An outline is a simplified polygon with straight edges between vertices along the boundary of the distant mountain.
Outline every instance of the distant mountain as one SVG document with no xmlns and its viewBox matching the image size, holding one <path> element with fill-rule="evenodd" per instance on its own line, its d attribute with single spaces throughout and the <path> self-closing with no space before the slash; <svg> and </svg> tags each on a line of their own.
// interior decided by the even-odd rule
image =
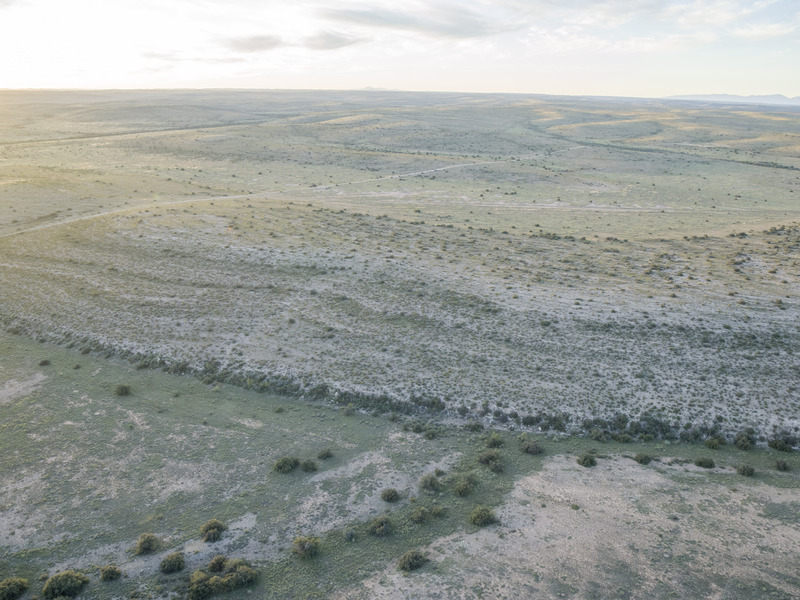
<svg viewBox="0 0 800 600">
<path fill-rule="evenodd" d="M 781 94 L 765 95 L 756 95 L 746 96 L 722 94 L 710 94 L 706 95 L 680 95 L 667 97 L 666 99 L 711 102 L 734 103 L 742 103 L 768 105 L 781 105 L 800 106 L 800 96 L 791 98 L 785 96 Z"/>
</svg>

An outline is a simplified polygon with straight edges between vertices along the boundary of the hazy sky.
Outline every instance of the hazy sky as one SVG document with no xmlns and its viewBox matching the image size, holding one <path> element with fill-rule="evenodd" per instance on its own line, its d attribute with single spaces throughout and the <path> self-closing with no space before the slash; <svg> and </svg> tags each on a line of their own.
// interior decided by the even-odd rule
<svg viewBox="0 0 800 600">
<path fill-rule="evenodd" d="M 217 87 L 350 89 L 368 87 L 425 90 L 652 96 L 693 93 L 780 94 L 800 96 L 800 0 L 497 0 L 419 1 L 253 0 L 0 0 L 0 88 L 40 87 L 59 88 Z"/>
</svg>

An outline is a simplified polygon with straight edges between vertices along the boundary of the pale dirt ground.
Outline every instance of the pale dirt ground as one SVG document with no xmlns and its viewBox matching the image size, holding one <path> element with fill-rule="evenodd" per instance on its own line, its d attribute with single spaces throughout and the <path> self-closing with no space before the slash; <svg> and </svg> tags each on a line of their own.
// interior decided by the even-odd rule
<svg viewBox="0 0 800 600">
<path fill-rule="evenodd" d="M 357 586 L 335 595 L 335 599 L 506 598 L 667 598 L 800 597 L 800 580 L 795 576 L 800 547 L 800 530 L 762 515 L 764 504 L 800 502 L 798 489 L 781 489 L 749 481 L 733 486 L 708 481 L 708 472 L 693 466 L 640 465 L 628 458 L 599 459 L 597 468 L 585 469 L 569 457 L 548 458 L 542 471 L 519 481 L 503 506 L 497 512 L 500 523 L 474 532 L 453 534 L 423 549 L 431 561 L 420 571 L 404 576 L 394 564 Z"/>
</svg>

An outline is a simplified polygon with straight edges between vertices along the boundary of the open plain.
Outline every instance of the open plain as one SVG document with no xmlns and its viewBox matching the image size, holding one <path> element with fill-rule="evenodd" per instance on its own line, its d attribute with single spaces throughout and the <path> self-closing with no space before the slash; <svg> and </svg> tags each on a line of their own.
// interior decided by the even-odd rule
<svg viewBox="0 0 800 600">
<path fill-rule="evenodd" d="M 0 577 L 22 576 L 31 582 L 29 597 L 41 591 L 40 575 L 74 567 L 90 576 L 86 597 L 166 597 L 192 594 L 190 575 L 220 553 L 248 560 L 260 572 L 256 587 L 228 592 L 230 597 L 307 598 L 798 597 L 799 464 L 792 452 L 800 427 L 800 109 L 653 100 L 386 92 L 134 91 L 130 92 L 0 92 L 0 415 L 3 489 L 0 493 Z M 320 554 L 308 560 L 290 556 L 294 537 L 320 536 Z M 421 570 L 405 575 L 395 565 L 404 552 L 417 548 L 430 559 Z M 221 542 L 200 541 L 197 528 L 213 517 L 228 524 Z M 178 575 L 158 574 L 161 557 L 181 549 L 188 567 Z M 164 543 L 160 555 L 133 555 L 136 538 L 154 532 Z M 273 466 L 283 455 L 313 462 L 315 469 L 278 474 Z M 477 505 L 494 507 L 498 522 L 482 529 L 467 519 Z M 114 562 L 125 574 L 117 583 L 100 583 L 97 568 Z M 394 526 L 388 535 L 371 535 L 371 519 L 388 512 Z M 434 472 L 442 487 L 417 489 L 421 477 Z M 534 438 L 545 452 L 530 455 L 519 448 Z M 399 490 L 397 504 L 379 499 L 386 488 Z M 587 452 L 598 465 L 584 468 L 574 460 Z M 501 457 L 485 458 L 494 438 Z M 712 469 L 693 464 L 713 456 Z"/>
</svg>

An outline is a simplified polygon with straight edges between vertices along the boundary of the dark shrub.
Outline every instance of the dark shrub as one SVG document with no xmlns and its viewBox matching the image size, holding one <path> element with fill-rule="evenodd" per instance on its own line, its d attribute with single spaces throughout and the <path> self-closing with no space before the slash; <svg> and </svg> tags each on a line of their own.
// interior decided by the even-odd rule
<svg viewBox="0 0 800 600">
<path fill-rule="evenodd" d="M 737 466 L 737 473 L 744 476 L 753 476 L 755 472 L 754 468 L 750 465 L 743 464 Z"/>
<path fill-rule="evenodd" d="M 73 597 L 79 594 L 83 587 L 89 583 L 89 578 L 84 575 L 73 570 L 68 570 L 48 577 L 41 594 L 46 598 L 51 599 L 61 597 Z"/>
<path fill-rule="evenodd" d="M 114 390 L 114 394 L 118 396 L 128 396 L 131 392 L 131 386 L 124 384 L 118 384 Z"/>
<path fill-rule="evenodd" d="M 143 533 L 139 538 L 135 550 L 135 554 L 140 555 L 153 553 L 160 549 L 161 545 L 160 539 L 151 533 Z"/>
<path fill-rule="evenodd" d="M 185 563 L 184 554 L 181 552 L 175 552 L 169 554 L 163 558 L 160 564 L 160 571 L 165 574 L 170 574 L 178 572 L 185 568 Z"/>
<path fill-rule="evenodd" d="M 372 535 L 381 536 L 387 535 L 391 530 L 391 521 L 388 516 L 382 515 L 372 520 L 369 525 L 368 530 Z"/>
<path fill-rule="evenodd" d="M 100 568 L 100 580 L 105 582 L 109 581 L 113 581 L 119 579 L 122 575 L 122 571 L 117 567 L 113 565 L 108 565 Z"/>
<path fill-rule="evenodd" d="M 705 441 L 705 446 L 711 449 L 717 449 L 726 444 L 725 438 L 718 436 L 713 437 L 709 438 Z"/>
<path fill-rule="evenodd" d="M 213 543 L 221 539 L 223 533 L 227 528 L 222 522 L 216 519 L 211 519 L 200 527 L 200 534 L 205 542 Z"/>
<path fill-rule="evenodd" d="M 303 559 L 309 559 L 319 554 L 320 542 L 319 538 L 311 537 L 297 536 L 293 542 L 292 553 L 297 556 Z"/>
<path fill-rule="evenodd" d="M 321 460 L 326 460 L 333 457 L 333 453 L 331 449 L 327 448 L 322 450 L 318 453 L 317 458 Z"/>
<path fill-rule="evenodd" d="M 792 445 L 786 440 L 780 437 L 776 437 L 768 441 L 768 445 L 769 447 L 782 452 L 787 452 L 787 453 L 792 451 Z"/>
<path fill-rule="evenodd" d="M 652 457 L 645 453 L 637 453 L 634 459 L 637 463 L 644 465 L 648 464 L 652 461 Z"/>
<path fill-rule="evenodd" d="M 432 473 L 428 473 L 423 476 L 420 480 L 418 484 L 419 490 L 427 492 L 434 493 L 438 492 L 442 490 L 443 486 L 441 482 L 436 475 Z"/>
<path fill-rule="evenodd" d="M 776 461 L 776 469 L 779 471 L 789 471 L 789 468 L 790 470 L 788 463 L 784 460 L 780 459 Z"/>
<path fill-rule="evenodd" d="M 381 495 L 381 499 L 387 502 L 392 503 L 397 501 L 400 499 L 400 495 L 398 491 L 394 488 L 387 488 L 382 491 Z"/>
<path fill-rule="evenodd" d="M 595 457 L 590 453 L 586 452 L 579 456 L 577 460 L 578 464 L 584 467 L 590 468 L 596 466 L 597 462 Z"/>
<path fill-rule="evenodd" d="M 222 555 L 218 555 L 211 560 L 208 567 L 208 570 L 215 573 L 219 572 L 223 572 L 226 568 L 228 561 L 226 557 Z"/>
<path fill-rule="evenodd" d="M 43 359 L 39 362 L 39 366 L 46 366 L 50 365 L 50 360 L 48 359 Z"/>
<path fill-rule="evenodd" d="M 496 432 L 492 432 L 484 438 L 485 445 L 489 448 L 499 448 L 504 445 L 504 441 L 502 437 Z"/>
<path fill-rule="evenodd" d="M 16 600 L 23 595 L 29 586 L 28 580 L 17 577 L 12 577 L 0 581 L 0 600 Z"/>
<path fill-rule="evenodd" d="M 481 527 L 495 523 L 497 520 L 494 511 L 489 508 L 481 506 L 477 506 L 469 515 L 469 522 L 474 525 Z"/>
<path fill-rule="evenodd" d="M 281 457 L 275 464 L 273 470 L 278 473 L 283 474 L 289 473 L 299 466 L 299 459 L 292 457 Z"/>
<path fill-rule="evenodd" d="M 702 457 L 695 459 L 694 464 L 699 467 L 709 469 L 715 467 L 715 463 L 712 458 L 705 457 Z"/>
<path fill-rule="evenodd" d="M 399 561 L 398 567 L 401 571 L 410 572 L 421 568 L 428 560 L 420 551 L 412 550 L 403 555 Z"/>
<path fill-rule="evenodd" d="M 245 559 L 237 559 L 227 560 L 223 557 L 219 556 L 213 559 L 209 565 L 209 570 L 218 574 L 211 576 L 201 570 L 195 571 L 191 576 L 188 588 L 188 596 L 190 600 L 205 600 L 213 595 L 228 592 L 255 582 L 258 574 Z"/>
<path fill-rule="evenodd" d="M 734 441 L 735 446 L 739 449 L 745 451 L 751 449 L 755 444 L 755 431 L 751 428 L 737 434 Z"/>
<path fill-rule="evenodd" d="M 318 467 L 315 461 L 310 459 L 307 459 L 301 462 L 301 469 L 305 472 L 314 472 L 318 470 Z"/>
</svg>

